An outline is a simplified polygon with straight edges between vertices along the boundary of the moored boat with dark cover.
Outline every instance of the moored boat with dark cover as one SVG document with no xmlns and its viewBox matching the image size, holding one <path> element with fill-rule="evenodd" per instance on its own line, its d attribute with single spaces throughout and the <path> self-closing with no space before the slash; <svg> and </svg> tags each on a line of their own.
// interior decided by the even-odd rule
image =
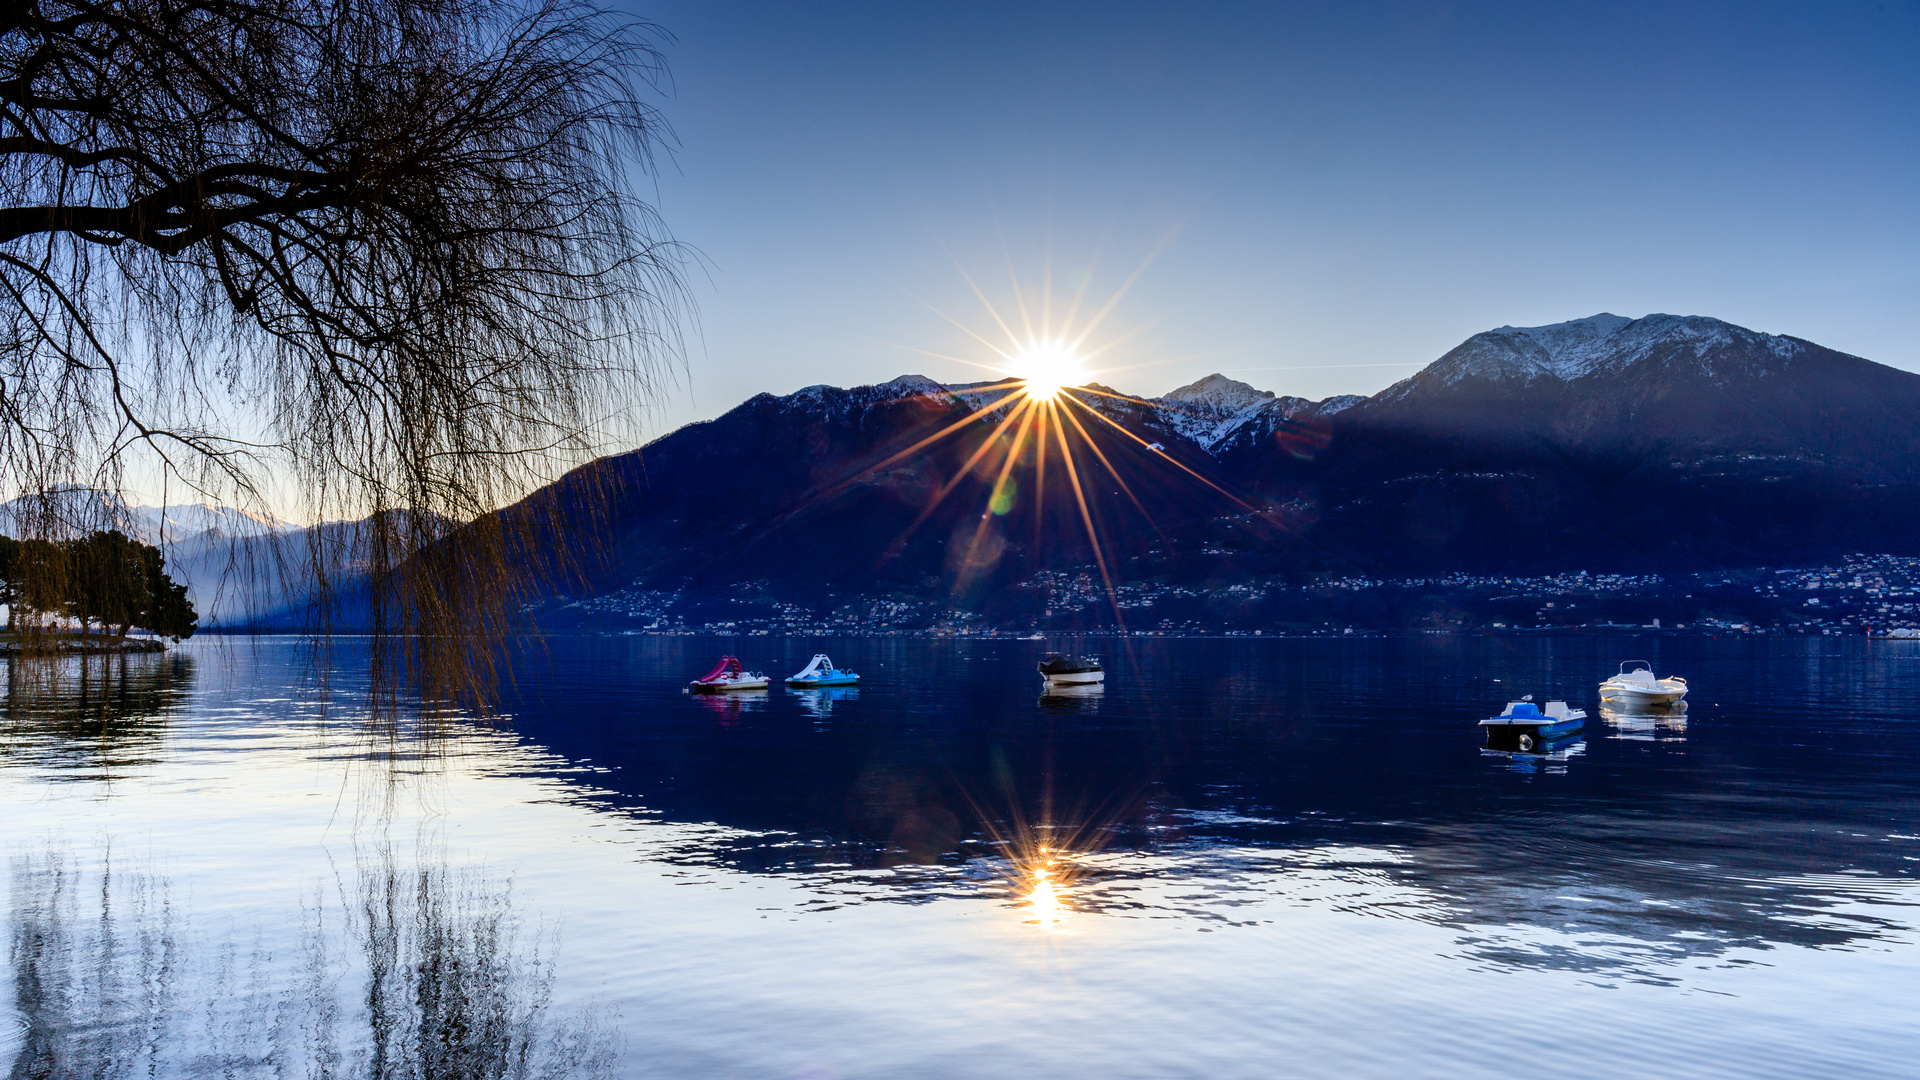
<svg viewBox="0 0 1920 1080">
<path fill-rule="evenodd" d="M 1050 685 L 1083 685 L 1104 683 L 1105 672 L 1097 657 L 1072 658 L 1058 653 L 1050 653 L 1038 664 L 1038 670 Z"/>
</svg>

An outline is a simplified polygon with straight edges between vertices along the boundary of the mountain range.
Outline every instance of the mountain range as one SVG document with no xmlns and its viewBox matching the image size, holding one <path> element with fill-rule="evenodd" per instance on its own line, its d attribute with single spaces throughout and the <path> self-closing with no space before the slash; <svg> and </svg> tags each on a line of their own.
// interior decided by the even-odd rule
<svg viewBox="0 0 1920 1080">
<path fill-rule="evenodd" d="M 784 396 L 759 394 L 714 420 L 688 425 L 633 451 L 597 459 L 502 512 L 509 519 L 561 525 L 562 550 L 526 553 L 551 571 L 537 615 L 554 626 L 813 625 L 827 612 L 858 612 L 860 625 L 925 625 L 937 610 L 1001 626 L 1042 625 L 1061 606 L 1096 624 L 1108 584 L 1131 595 L 1229 595 L 1322 581 L 1570 573 L 1653 575 L 1809 565 L 1858 553 L 1920 554 L 1920 376 L 1792 338 L 1696 316 L 1602 314 L 1546 327 L 1503 327 L 1474 335 L 1414 375 L 1375 394 L 1314 400 L 1266 392 L 1216 373 L 1155 398 L 1135 398 L 1095 384 L 1067 390 L 1046 424 L 1022 423 L 1019 398 L 998 384 L 944 385 L 916 374 L 851 389 L 815 385 Z M 257 622 L 299 572 L 263 566 L 263 533 L 289 534 L 290 526 L 211 507 L 122 508 L 147 539 L 167 539 L 173 563 L 189 578 L 207 624 Z"/>
<path fill-rule="evenodd" d="M 576 552 L 587 573 L 550 607 L 556 618 L 656 619 L 665 609 L 721 599 L 765 612 L 862 604 L 944 604 L 1000 623 L 1042 613 L 1055 575 L 1180 585 L 1448 574 L 1669 573 L 1803 564 L 1857 552 L 1913 553 L 1920 539 L 1920 376 L 1792 338 L 1696 316 L 1603 314 L 1549 326 L 1500 328 L 1475 335 L 1414 375 L 1372 396 L 1310 400 L 1266 392 L 1217 374 L 1154 398 L 1133 398 L 1094 384 L 1072 390 L 1057 430 L 1027 439 L 1005 480 L 999 470 L 1018 433 L 1011 402 L 985 384 L 946 386 L 915 374 L 852 390 L 816 385 L 785 396 L 760 394 L 715 420 L 689 425 L 635 451 L 598 460 L 507 513 L 580 514 L 593 505 L 595 541 Z"/>
</svg>

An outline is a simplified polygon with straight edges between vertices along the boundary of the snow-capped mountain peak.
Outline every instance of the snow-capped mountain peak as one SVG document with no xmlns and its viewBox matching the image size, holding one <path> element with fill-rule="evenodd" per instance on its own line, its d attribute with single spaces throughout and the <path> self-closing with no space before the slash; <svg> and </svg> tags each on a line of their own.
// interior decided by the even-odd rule
<svg viewBox="0 0 1920 1080">
<path fill-rule="evenodd" d="M 1234 413 L 1274 397 L 1273 392 L 1258 390 L 1248 384 L 1214 373 L 1162 395 L 1158 401 L 1227 414 Z"/>
<path fill-rule="evenodd" d="M 43 496 L 25 496 L 0 504 L 0 535 L 72 537 L 103 529 L 117 529 L 146 544 L 168 544 L 215 530 L 234 537 L 270 535 L 292 527 L 269 514 L 206 502 L 154 506 L 130 504 L 117 493 L 80 484 L 64 484 L 51 489 Z"/>
<path fill-rule="evenodd" d="M 1491 332 L 1497 334 L 1522 335 L 1538 345 L 1547 355 L 1550 364 L 1559 367 L 1577 367 L 1636 320 L 1603 312 L 1587 318 L 1534 327 L 1503 326 Z"/>
<path fill-rule="evenodd" d="M 1695 364 L 1716 380 L 1723 363 L 1733 362 L 1751 366 L 1757 356 L 1788 360 L 1804 349 L 1798 340 L 1752 331 L 1711 317 L 1653 314 L 1637 319 L 1604 313 L 1581 319 L 1535 327 L 1506 326 L 1474 335 L 1433 364 L 1379 395 L 1384 401 L 1400 398 L 1420 387 L 1448 386 L 1470 379 L 1504 383 L 1528 383 L 1540 379 L 1568 381 L 1617 372 L 1654 356 Z"/>
<path fill-rule="evenodd" d="M 1207 448 L 1237 423 L 1238 419 L 1259 409 L 1275 399 L 1274 394 L 1216 373 L 1169 392 L 1155 400 L 1168 426 Z"/>
</svg>

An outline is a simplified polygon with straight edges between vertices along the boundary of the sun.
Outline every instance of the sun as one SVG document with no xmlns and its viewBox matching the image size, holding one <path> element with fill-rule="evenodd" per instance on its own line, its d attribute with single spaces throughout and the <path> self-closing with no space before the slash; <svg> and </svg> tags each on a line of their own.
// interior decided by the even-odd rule
<svg viewBox="0 0 1920 1080">
<path fill-rule="evenodd" d="M 1031 339 L 1011 357 L 1010 374 L 1024 381 L 1024 392 L 1028 397 L 1044 402 L 1051 401 L 1065 388 L 1078 385 L 1087 377 L 1083 360 L 1075 354 L 1067 343 L 1058 339 Z"/>
</svg>

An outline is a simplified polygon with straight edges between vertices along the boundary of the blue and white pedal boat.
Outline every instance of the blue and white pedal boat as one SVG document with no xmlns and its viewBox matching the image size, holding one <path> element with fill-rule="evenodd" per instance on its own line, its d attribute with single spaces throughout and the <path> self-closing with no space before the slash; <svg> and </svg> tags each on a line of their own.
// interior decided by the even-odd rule
<svg viewBox="0 0 1920 1080">
<path fill-rule="evenodd" d="M 827 654 L 816 654 L 806 668 L 786 680 L 787 686 L 801 688 L 848 686 L 855 685 L 859 679 L 858 673 L 836 668 Z"/>
<path fill-rule="evenodd" d="M 1478 722 L 1486 731 L 1489 745 L 1497 749 L 1516 748 L 1522 751 L 1531 751 L 1547 741 L 1566 736 L 1582 728 L 1587 714 L 1584 709 L 1570 707 L 1564 700 L 1548 701 L 1543 709 L 1528 700 L 1509 702 L 1502 713 Z"/>
</svg>

